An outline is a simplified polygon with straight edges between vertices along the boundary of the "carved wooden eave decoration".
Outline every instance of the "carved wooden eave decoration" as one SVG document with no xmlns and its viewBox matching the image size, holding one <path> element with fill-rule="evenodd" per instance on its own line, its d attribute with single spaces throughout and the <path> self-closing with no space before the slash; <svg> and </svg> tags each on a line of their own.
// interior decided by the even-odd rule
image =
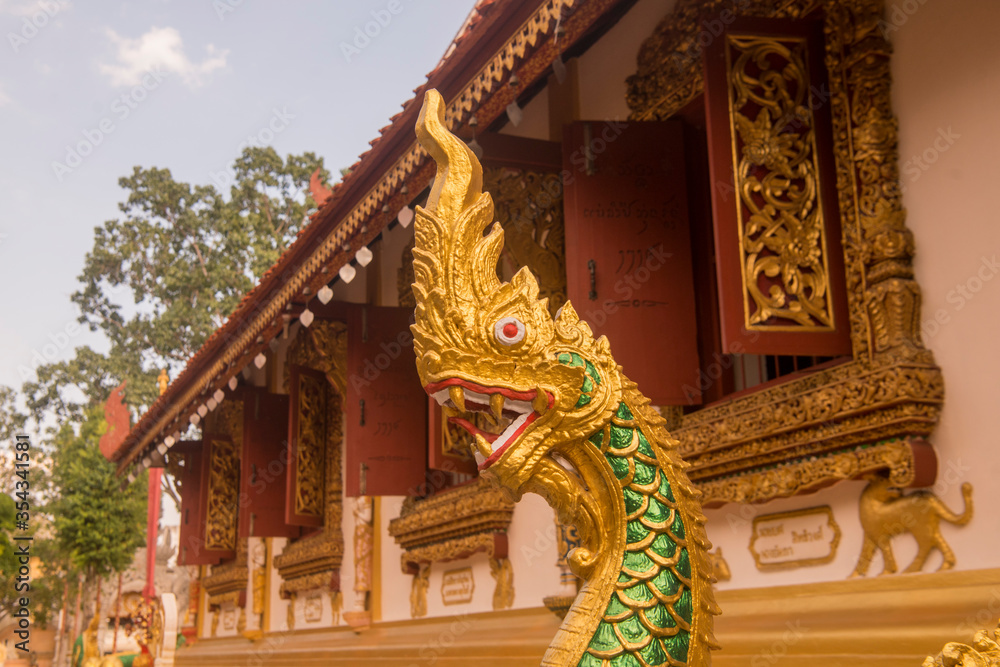
<svg viewBox="0 0 1000 667">
<path fill-rule="evenodd" d="M 751 3 L 728 0 L 681 0 L 640 48 L 637 72 L 628 79 L 628 103 L 634 120 L 666 120 L 698 98 L 705 88 L 700 40 L 707 33 L 705 21 L 725 15 L 783 18 L 823 17 L 826 44 L 825 63 L 828 76 L 839 209 L 845 259 L 853 356 L 847 363 L 805 374 L 687 415 L 673 435 L 678 438 L 692 478 L 705 493 L 704 503 L 759 502 L 793 494 L 877 470 L 887 472 L 901 484 L 926 485 L 934 481 L 937 461 L 926 442 L 938 420 L 944 396 L 943 375 L 919 335 L 921 295 L 912 270 L 913 237 L 906 225 L 899 187 L 897 124 L 890 105 L 890 45 L 878 27 L 885 14 L 884 0 L 763 0 Z"/>
<path fill-rule="evenodd" d="M 416 574 L 422 564 L 465 558 L 477 552 L 485 552 L 492 558 L 506 558 L 507 552 L 506 533 L 513 515 L 514 504 L 497 489 L 478 478 L 472 483 L 450 489 L 423 500 L 408 498 L 404 503 L 400 516 L 390 522 L 388 532 L 404 550 L 401 559 L 402 571 L 408 574 Z"/>
<path fill-rule="evenodd" d="M 361 157 L 314 218 L 221 328 L 215 332 L 129 433 L 122 447 L 117 473 L 134 479 L 143 469 L 142 459 L 167 438 L 185 430 L 199 406 L 238 373 L 282 331 L 287 321 L 321 286 L 330 282 L 342 266 L 352 261 L 357 251 L 371 243 L 434 177 L 434 163 L 413 138 L 412 131 L 425 90 L 436 88 L 450 93 L 446 122 L 454 130 L 465 126 L 474 116 L 480 127 L 487 127 L 506 112 L 507 106 L 549 74 L 555 57 L 610 24 L 600 20 L 620 7 L 620 0 L 546 0 L 536 3 L 497 0 L 482 6 L 482 17 L 455 44 L 454 50 L 444 59 L 372 144 L 372 149 Z M 497 46 L 488 35 L 502 36 Z M 508 85 L 514 75 L 519 84 Z"/>
<path fill-rule="evenodd" d="M 323 527 L 319 532 L 288 543 L 281 554 L 274 558 L 274 564 L 283 580 L 278 593 L 285 599 L 304 591 L 320 589 L 338 592 L 340 584 L 340 569 L 343 560 L 344 544 L 341 522 L 343 508 L 341 463 L 343 434 L 341 397 L 346 390 L 347 331 L 343 323 L 317 319 L 308 329 L 301 329 L 288 349 L 285 382 L 287 386 L 289 368 L 293 365 L 309 367 L 323 372 L 335 391 L 326 392 L 328 399 L 325 462 L 325 477 Z"/>
</svg>

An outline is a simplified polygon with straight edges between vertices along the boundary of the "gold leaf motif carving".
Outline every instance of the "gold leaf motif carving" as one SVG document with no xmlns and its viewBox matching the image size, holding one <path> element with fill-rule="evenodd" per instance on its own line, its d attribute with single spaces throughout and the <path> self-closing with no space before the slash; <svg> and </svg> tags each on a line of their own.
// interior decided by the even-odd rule
<svg viewBox="0 0 1000 667">
<path fill-rule="evenodd" d="M 237 547 L 238 517 L 238 500 L 240 476 L 239 460 L 242 452 L 243 428 L 243 400 L 225 400 L 219 405 L 210 423 L 212 435 L 225 435 L 229 438 L 212 438 L 211 443 L 211 457 L 208 463 L 209 478 L 208 485 L 205 543 L 205 549 L 231 551 Z"/>
<path fill-rule="evenodd" d="M 738 201 L 744 287 L 744 309 L 747 328 L 831 330 L 834 326 L 823 212 L 820 198 L 818 157 L 815 148 L 815 133 L 805 40 L 727 36 L 726 50 L 730 87 L 730 115 L 735 128 L 733 154 Z"/>
<path fill-rule="evenodd" d="M 421 500 L 410 498 L 405 501 L 400 516 L 390 522 L 389 533 L 404 550 L 400 560 L 403 571 L 412 574 L 421 563 L 450 560 L 483 550 L 492 556 L 495 542 L 494 534 L 507 532 L 513 514 L 514 504 L 499 491 L 481 478 L 474 483 L 449 489 L 427 499 Z"/>
<path fill-rule="evenodd" d="M 486 167 L 483 172 L 483 186 L 494 198 L 496 218 L 503 221 L 505 245 L 501 258 L 505 269 L 503 278 L 508 279 L 522 267 L 528 267 L 536 277 L 539 287 L 539 298 L 547 298 L 550 312 L 554 315 L 566 300 L 565 235 L 562 201 L 561 175 L 524 169 Z"/>
<path fill-rule="evenodd" d="M 322 517 L 324 494 L 324 471 L 326 419 L 326 388 L 322 380 L 311 375 L 299 374 L 298 407 L 297 462 L 296 466 L 295 513 Z"/>
<path fill-rule="evenodd" d="M 687 459 L 693 460 L 692 479 L 706 494 L 706 502 L 756 502 L 794 494 L 821 479 L 845 479 L 837 472 L 846 468 L 864 473 L 873 448 L 891 457 L 876 468 L 904 476 L 912 473 L 911 453 L 884 445 L 846 452 L 862 445 L 933 432 L 943 400 L 943 380 L 930 352 L 922 346 L 919 332 L 921 297 L 912 269 L 913 241 L 900 200 L 897 125 L 891 106 L 890 46 L 878 27 L 885 14 L 885 0 L 762 0 L 750 4 L 732 0 L 680 0 L 640 48 L 637 71 L 627 81 L 631 120 L 666 120 L 696 100 L 704 89 L 702 56 L 706 19 L 729 11 L 732 16 L 798 19 L 822 15 L 826 47 L 824 63 L 829 87 L 824 96 L 830 110 L 837 192 L 844 254 L 853 361 L 685 415 L 681 427 L 673 431 Z M 782 129 L 796 120 L 799 134 L 808 126 L 797 117 L 793 94 L 774 111 L 746 112 L 743 130 L 751 146 L 743 158 L 755 170 L 771 170 L 781 182 L 797 154 Z M 812 239 L 818 227 L 802 224 L 787 240 Z M 818 244 L 789 247 L 786 254 L 808 257 L 806 250 Z"/>
<path fill-rule="evenodd" d="M 343 499 L 342 494 L 341 461 L 343 429 L 341 392 L 346 388 L 346 365 L 347 345 L 346 324 L 337 321 L 317 320 L 307 330 L 301 330 L 289 348 L 287 365 L 298 365 L 323 371 L 328 383 L 323 389 L 325 404 L 319 408 L 324 417 L 324 429 L 316 432 L 322 439 L 314 453 L 322 452 L 319 475 L 323 482 L 319 493 L 312 496 L 318 499 L 324 526 L 320 532 L 289 542 L 281 553 L 273 558 L 273 562 L 283 581 L 278 594 L 286 599 L 298 593 L 323 588 L 332 591 L 343 559 L 344 544 L 341 526 Z"/>
</svg>

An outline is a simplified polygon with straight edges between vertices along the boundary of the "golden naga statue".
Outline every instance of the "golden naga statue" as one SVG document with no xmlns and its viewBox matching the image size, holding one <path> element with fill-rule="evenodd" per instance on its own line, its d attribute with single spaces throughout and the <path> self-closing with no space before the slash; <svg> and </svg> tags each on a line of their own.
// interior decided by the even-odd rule
<svg viewBox="0 0 1000 667">
<path fill-rule="evenodd" d="M 425 390 L 439 402 L 460 413 L 482 412 L 496 420 L 498 435 L 485 432 L 461 414 L 451 419 L 473 433 L 480 472 L 518 500 L 525 491 L 540 494 L 557 511 L 560 521 L 576 526 L 582 542 L 568 557 L 573 572 L 586 581 L 541 663 L 545 667 L 632 665 L 708 665 L 714 643 L 713 614 L 719 613 L 712 594 L 708 542 L 697 492 L 688 479 L 662 419 L 614 361 L 607 338 L 597 339 L 567 301 L 553 321 L 532 274 L 523 268 L 507 283 L 500 283 L 495 269 L 505 240 L 489 194 L 482 192 L 482 167 L 468 146 L 446 129 L 443 99 L 433 90 L 428 92 L 416 127 L 418 139 L 437 163 L 437 175 L 426 206 L 416 211 L 414 261 L 416 316 L 413 332 L 418 371 Z"/>
</svg>

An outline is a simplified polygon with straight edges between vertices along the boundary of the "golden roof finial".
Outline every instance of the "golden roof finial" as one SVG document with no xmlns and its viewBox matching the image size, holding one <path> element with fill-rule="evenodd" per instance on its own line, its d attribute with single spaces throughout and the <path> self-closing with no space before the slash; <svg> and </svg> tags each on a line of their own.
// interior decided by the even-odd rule
<svg viewBox="0 0 1000 667">
<path fill-rule="evenodd" d="M 169 383 L 169 379 L 166 368 L 160 370 L 160 372 L 157 378 L 157 382 L 159 387 L 159 395 L 163 395 L 166 391 L 167 387 Z"/>
</svg>

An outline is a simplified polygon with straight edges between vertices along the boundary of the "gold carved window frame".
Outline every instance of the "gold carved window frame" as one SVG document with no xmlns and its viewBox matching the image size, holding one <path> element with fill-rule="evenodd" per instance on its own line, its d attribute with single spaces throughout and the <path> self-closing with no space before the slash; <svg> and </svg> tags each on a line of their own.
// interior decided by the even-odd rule
<svg viewBox="0 0 1000 667">
<path fill-rule="evenodd" d="M 306 591 L 323 589 L 335 594 L 340 591 L 340 569 L 343 561 L 344 543 L 342 528 L 343 502 L 342 460 L 343 440 L 343 417 L 342 398 L 346 393 L 347 329 L 343 322 L 317 319 L 309 328 L 300 328 L 287 353 L 284 380 L 287 388 L 289 369 L 293 364 L 321 371 L 329 382 L 326 393 L 328 406 L 326 417 L 325 488 L 323 504 L 323 528 L 308 536 L 288 542 L 281 553 L 274 558 L 274 564 L 282 580 L 278 594 L 284 599 L 290 599 Z"/>
<path fill-rule="evenodd" d="M 890 105 L 890 45 L 879 28 L 886 11 L 884 0 L 681 0 L 640 48 L 637 72 L 627 80 L 631 120 L 663 120 L 672 117 L 702 94 L 704 85 L 701 49 L 707 38 L 714 38 L 705 21 L 746 17 L 796 19 L 821 16 L 826 45 L 825 62 L 829 83 L 837 193 L 848 296 L 853 356 L 850 361 L 688 413 L 673 432 L 709 507 L 732 502 L 759 502 L 792 495 L 874 471 L 887 472 L 895 485 L 928 486 L 936 477 L 936 458 L 926 440 L 938 421 L 944 396 L 942 372 L 919 336 L 921 293 L 913 273 L 914 238 L 906 225 L 899 184 L 897 122 Z"/>
</svg>

